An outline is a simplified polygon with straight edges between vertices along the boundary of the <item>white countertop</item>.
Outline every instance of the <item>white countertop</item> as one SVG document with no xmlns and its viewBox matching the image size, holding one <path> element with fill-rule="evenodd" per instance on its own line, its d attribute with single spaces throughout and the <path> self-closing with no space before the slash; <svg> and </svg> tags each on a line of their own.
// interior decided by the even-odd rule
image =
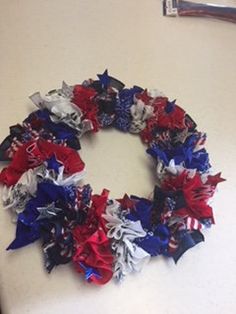
<svg viewBox="0 0 236 314">
<path fill-rule="evenodd" d="M 172 261 L 156 258 L 139 274 L 128 276 L 121 286 L 113 281 L 102 287 L 85 284 L 80 276 L 68 265 L 58 267 L 49 275 L 44 271 L 40 243 L 36 243 L 14 252 L 6 252 L 5 248 L 14 239 L 15 226 L 11 223 L 9 213 L 0 208 L 0 295 L 3 314 L 60 314 L 64 313 L 95 314 L 121 313 L 126 314 L 185 314 L 189 313 L 232 314 L 236 312 L 236 251 L 234 247 L 236 211 L 235 191 L 236 129 L 236 24 L 201 18 L 166 18 L 162 16 L 161 2 L 157 0 L 96 0 L 49 0 L 0 0 L 0 67 L 1 71 L 0 86 L 1 111 L 0 118 L 0 136 L 1 140 L 9 133 L 8 127 L 23 120 L 34 107 L 26 97 L 36 91 L 44 92 L 60 86 L 62 79 L 71 84 L 78 83 L 87 78 L 94 77 L 108 68 L 111 75 L 120 79 L 128 86 L 134 84 L 150 88 L 158 88 L 184 108 L 198 124 L 198 129 L 208 133 L 207 147 L 216 172 L 221 171 L 227 181 L 220 185 L 214 203 L 216 225 L 206 234 L 206 241 L 187 252 L 175 267 Z M 121 197 L 125 192 L 148 197 L 154 184 L 149 159 L 145 154 L 143 146 L 138 138 L 113 131 L 96 134 L 92 140 L 82 139 L 83 150 L 81 154 L 87 166 L 87 181 L 98 193 L 104 188 L 111 189 L 111 197 Z"/>
</svg>

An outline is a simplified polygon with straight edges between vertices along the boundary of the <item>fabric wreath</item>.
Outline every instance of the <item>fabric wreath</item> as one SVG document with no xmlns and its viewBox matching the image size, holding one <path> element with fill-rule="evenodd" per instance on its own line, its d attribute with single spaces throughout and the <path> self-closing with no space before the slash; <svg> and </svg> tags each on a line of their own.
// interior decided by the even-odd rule
<svg viewBox="0 0 236 314">
<path fill-rule="evenodd" d="M 156 90 L 148 90 L 135 85 L 127 89 L 122 82 L 110 76 L 107 70 L 102 74 L 98 74 L 96 79 L 89 79 L 72 87 L 63 82 L 61 88 L 53 90 L 43 97 L 38 91 L 29 97 L 37 107 L 22 123 L 10 127 L 10 133 L 0 145 L 0 160 L 11 162 L 0 172 L 0 182 L 3 186 L 2 198 L 4 207 L 10 210 L 16 225 L 16 236 L 6 250 L 16 250 L 41 239 L 43 256 L 46 270 L 50 272 L 58 265 L 72 263 L 77 273 L 82 274 L 87 282 L 102 285 L 109 282 L 113 276 L 119 281 L 123 280 L 127 274 L 140 271 L 151 258 L 162 255 L 177 262 L 186 251 L 204 240 L 203 230 L 215 223 L 213 210 L 209 203 L 216 190 L 218 183 L 224 181 L 219 173 L 213 176 L 208 153 L 205 148 L 206 134 L 198 131 L 196 123 L 177 103 Z M 125 194 L 121 199 L 110 199 L 108 190 L 104 189 L 100 195 L 93 193 L 89 184 L 83 185 L 81 180 L 85 177 L 85 165 L 77 151 L 81 148 L 79 140 L 85 132 L 95 132 L 107 127 L 114 127 L 120 131 L 137 134 L 147 146 L 147 154 L 153 158 L 156 166 L 156 183 L 152 196 L 148 198 Z"/>
</svg>

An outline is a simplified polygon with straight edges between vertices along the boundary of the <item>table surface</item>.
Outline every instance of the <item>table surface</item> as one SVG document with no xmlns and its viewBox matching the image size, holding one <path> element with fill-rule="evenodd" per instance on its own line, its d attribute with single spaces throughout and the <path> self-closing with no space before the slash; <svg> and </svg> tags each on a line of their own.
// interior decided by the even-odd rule
<svg viewBox="0 0 236 314">
<path fill-rule="evenodd" d="M 60 86 L 62 79 L 70 84 L 79 83 L 85 78 L 94 77 L 108 68 L 110 73 L 130 86 L 134 84 L 150 88 L 158 88 L 184 108 L 198 123 L 198 129 L 208 133 L 207 146 L 215 172 L 221 170 L 227 181 L 220 186 L 214 200 L 216 224 L 206 235 L 206 241 L 186 253 L 176 267 L 172 261 L 167 261 L 159 257 L 151 261 L 140 274 L 128 276 L 122 285 L 111 282 L 102 288 L 86 284 L 70 265 L 58 267 L 49 276 L 43 268 L 40 243 L 36 243 L 15 252 L 6 252 L 5 248 L 14 239 L 15 225 L 11 223 L 9 213 L 1 208 L 0 213 L 0 295 L 3 314 L 38 314 L 61 313 L 100 314 L 113 313 L 146 314 L 225 313 L 230 314 L 236 312 L 236 251 L 234 247 L 236 210 L 235 206 L 236 168 L 235 132 L 236 96 L 236 24 L 201 18 L 166 18 L 162 16 L 161 2 L 157 0 L 93 0 L 49 0 L 1 0 L 0 5 L 0 66 L 1 70 L 0 87 L 1 112 L 0 117 L 0 139 L 4 138 L 8 133 L 9 126 L 21 121 L 34 108 L 27 96 L 36 91 L 44 92 Z M 125 192 L 147 197 L 153 189 L 154 179 L 149 159 L 145 154 L 145 149 L 137 137 L 112 130 L 108 132 L 103 131 L 91 138 L 82 139 L 83 150 L 81 154 L 87 165 L 87 176 L 85 182 L 89 182 L 97 194 L 104 188 L 111 190 L 111 197 L 121 197 Z M 232 4 L 236 1 L 224 1 Z"/>
</svg>

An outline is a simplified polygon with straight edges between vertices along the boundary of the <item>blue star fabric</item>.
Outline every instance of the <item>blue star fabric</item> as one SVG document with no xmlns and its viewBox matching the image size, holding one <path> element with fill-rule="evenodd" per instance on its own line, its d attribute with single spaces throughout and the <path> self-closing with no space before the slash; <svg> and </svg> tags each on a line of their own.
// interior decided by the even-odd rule
<svg viewBox="0 0 236 314">
<path fill-rule="evenodd" d="M 176 99 L 172 101 L 167 101 L 167 103 L 165 109 L 166 113 L 170 113 L 174 110 L 175 106 Z"/>
<path fill-rule="evenodd" d="M 47 163 L 47 169 L 54 170 L 58 175 L 59 171 L 59 168 L 64 165 L 59 161 L 56 158 L 55 154 L 54 154 L 46 161 Z"/>
<path fill-rule="evenodd" d="M 94 268 L 90 267 L 88 267 L 83 263 L 81 262 L 79 263 L 82 268 L 84 269 L 85 273 L 85 277 L 86 281 L 90 281 L 90 278 L 94 276 L 94 277 L 101 278 L 101 276 L 98 271 Z"/>
<path fill-rule="evenodd" d="M 107 88 L 108 87 L 110 82 L 110 78 L 108 74 L 108 70 L 106 69 L 103 74 L 97 74 L 98 77 L 101 84 L 103 88 Z"/>
</svg>

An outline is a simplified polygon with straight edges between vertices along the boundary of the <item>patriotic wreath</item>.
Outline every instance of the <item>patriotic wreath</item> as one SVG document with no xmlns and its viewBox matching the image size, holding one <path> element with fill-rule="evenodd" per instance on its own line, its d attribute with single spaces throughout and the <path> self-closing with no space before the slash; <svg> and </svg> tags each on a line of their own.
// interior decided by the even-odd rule
<svg viewBox="0 0 236 314">
<path fill-rule="evenodd" d="M 51 91 L 43 97 L 38 92 L 29 97 L 39 109 L 30 114 L 22 123 L 10 127 L 10 133 L 0 146 L 0 161 L 10 160 L 10 164 L 0 172 L 0 181 L 3 185 L 3 207 L 10 209 L 17 226 L 15 239 L 6 250 L 13 250 L 23 247 L 41 238 L 46 270 L 50 272 L 55 266 L 72 262 L 77 272 L 82 273 L 87 281 L 97 284 L 106 284 L 113 276 L 120 281 L 129 273 L 140 271 L 150 258 L 159 255 L 173 258 L 176 263 L 184 252 L 205 239 L 201 230 L 214 224 L 213 212 L 208 200 L 213 196 L 219 182 L 224 181 L 219 174 L 211 175 L 208 153 L 204 147 L 207 134 L 197 131 L 196 124 L 183 109 L 156 90 L 147 90 L 137 86 L 127 89 L 121 81 L 109 76 L 107 70 L 102 74 L 98 74 L 98 80 L 89 79 L 78 85 L 69 86 L 63 81 L 62 88 Z M 85 173 L 85 165 L 77 152 L 80 148 L 79 138 L 86 132 L 94 132 L 107 127 L 114 127 L 120 131 L 138 134 L 147 146 L 147 153 L 155 160 L 157 177 L 152 199 L 125 195 L 120 199 L 109 199 L 109 191 L 104 189 L 100 195 L 93 194 L 90 185 L 82 185 L 81 181 Z"/>
</svg>

